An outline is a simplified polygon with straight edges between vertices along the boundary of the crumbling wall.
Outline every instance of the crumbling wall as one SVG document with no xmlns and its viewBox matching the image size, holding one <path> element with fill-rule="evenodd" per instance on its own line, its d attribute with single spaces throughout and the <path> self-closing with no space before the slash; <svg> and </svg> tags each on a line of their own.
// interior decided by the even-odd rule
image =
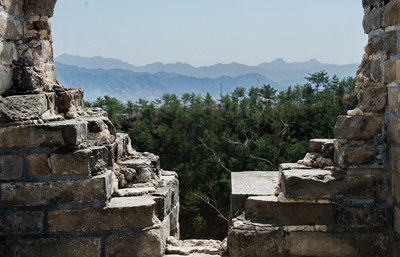
<svg viewBox="0 0 400 257">
<path fill-rule="evenodd" d="M 52 15 L 56 0 L 0 0 L 0 195 L 0 256 L 162 256 L 165 252 L 167 236 L 179 237 L 179 203 L 178 180 L 176 172 L 162 171 L 158 156 L 150 153 L 139 153 L 132 149 L 128 135 L 118 133 L 104 111 L 98 108 L 84 108 L 83 90 L 63 87 L 57 83 L 53 60 L 49 19 Z"/>
<path fill-rule="evenodd" d="M 0 0 L 0 95 L 8 95 L 47 92 L 52 91 L 52 86 L 56 84 L 56 78 L 55 67 L 53 61 L 53 54 L 51 32 L 51 27 L 48 19 L 52 16 L 56 0 Z"/>
<path fill-rule="evenodd" d="M 387 145 L 388 153 L 387 158 L 388 180 L 387 194 L 388 192 L 388 218 L 390 222 L 389 234 L 391 235 L 391 246 L 393 252 L 393 256 L 399 256 L 400 252 L 400 241 L 399 237 L 400 229 L 400 111 L 399 107 L 400 101 L 400 2 L 396 0 L 388 1 L 369 1 L 363 0 L 363 6 L 365 11 L 365 15 L 363 23 L 365 31 L 368 34 L 369 40 L 365 50 L 366 52 L 357 78 L 358 82 L 357 86 L 361 92 L 373 91 L 378 85 L 382 92 L 386 87 L 388 92 L 385 120 L 385 124 L 387 127 Z M 377 93 L 372 94 L 364 93 L 369 102 L 384 102 L 384 97 Z"/>
<path fill-rule="evenodd" d="M 280 172 L 272 172 L 267 176 L 262 172 L 232 174 L 231 214 L 232 218 L 228 239 L 229 253 L 233 256 L 399 256 L 400 208 L 400 131 L 400 0 L 362 0 L 365 14 L 363 25 L 368 37 L 368 42 L 362 62 L 357 72 L 355 92 L 358 100 L 358 106 L 344 115 L 338 117 L 334 131 L 334 139 L 314 139 L 310 141 L 310 151 L 303 160 L 293 164 L 280 164 Z M 258 187 L 250 185 L 257 183 Z"/>
</svg>

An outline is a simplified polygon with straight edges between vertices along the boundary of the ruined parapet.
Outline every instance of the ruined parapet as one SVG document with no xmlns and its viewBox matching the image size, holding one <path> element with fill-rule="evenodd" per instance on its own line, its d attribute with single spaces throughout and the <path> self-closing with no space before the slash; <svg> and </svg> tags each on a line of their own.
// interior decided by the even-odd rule
<svg viewBox="0 0 400 257">
<path fill-rule="evenodd" d="M 355 92 L 358 100 L 358 107 L 349 111 L 346 116 L 338 116 L 334 131 L 334 139 L 328 140 L 315 139 L 310 141 L 310 152 L 296 164 L 281 164 L 279 174 L 272 173 L 265 184 L 276 184 L 267 192 L 255 192 L 250 185 L 243 193 L 238 193 L 234 185 L 241 184 L 246 185 L 258 180 L 245 177 L 239 178 L 238 174 L 232 175 L 231 214 L 233 218 L 230 227 L 228 242 L 230 256 L 399 256 L 400 208 L 398 161 L 400 157 L 399 125 L 400 81 L 400 0 L 386 1 L 362 1 L 365 13 L 363 24 L 369 38 L 362 61 L 357 72 Z M 265 179 L 264 172 L 253 172 L 254 176 L 261 180 Z"/>
<path fill-rule="evenodd" d="M 53 54 L 51 32 L 51 27 L 48 19 L 52 16 L 56 0 L 28 0 L 24 1 L 18 0 L 2 0 L 0 3 L 0 12 L 1 16 L 0 23 L 1 30 L 0 37 L 1 41 L 0 46 L 1 57 L 0 70 L 1 77 L 0 84 L 0 95 L 7 95 L 48 92 L 53 91 L 53 86 L 57 84 L 56 78 L 55 67 L 53 61 Z"/>
<path fill-rule="evenodd" d="M 105 112 L 98 108 L 84 108 L 83 90 L 63 87 L 57 83 L 53 61 L 49 18 L 53 15 L 55 0 L 0 0 L 0 143 L 0 256 L 162 256 L 165 251 L 167 236 L 179 237 L 179 194 L 177 173 L 161 169 L 158 156 L 148 153 L 139 153 L 133 150 L 128 135 L 118 133 Z"/>
<path fill-rule="evenodd" d="M 130 138 L 124 134 L 117 134 L 114 127 L 101 110 L 84 110 L 86 114 L 75 118 L 58 121 L 27 122 L 23 124 L 5 123 L 0 126 L 0 187 L 1 191 L 0 212 L 0 248 L 3 256 L 132 256 L 162 256 L 166 246 L 166 238 L 171 235 L 179 237 L 178 215 L 179 211 L 178 182 L 176 173 L 161 170 L 157 156 L 146 153 L 139 153 L 130 148 Z M 123 180 L 119 177 L 124 169 L 130 169 L 130 177 L 125 174 Z M 129 180 L 129 184 L 120 181 Z"/>
</svg>

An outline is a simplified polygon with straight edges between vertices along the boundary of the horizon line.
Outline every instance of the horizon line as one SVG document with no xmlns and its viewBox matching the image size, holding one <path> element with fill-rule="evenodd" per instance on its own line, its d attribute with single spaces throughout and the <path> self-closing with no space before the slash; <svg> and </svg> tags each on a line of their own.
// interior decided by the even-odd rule
<svg viewBox="0 0 400 257">
<path fill-rule="evenodd" d="M 234 61 L 227 63 L 221 63 L 221 62 L 208 65 L 204 65 L 196 66 L 187 62 L 178 61 L 174 62 L 167 62 L 157 61 L 145 64 L 140 65 L 131 63 L 131 62 L 116 58 L 110 57 L 104 57 L 100 55 L 92 56 L 91 57 L 74 54 L 62 53 L 55 57 L 54 60 L 64 55 L 91 59 L 96 58 L 108 59 L 120 61 L 137 67 L 142 67 L 158 63 L 159 63 L 163 65 L 173 64 L 171 65 L 182 64 L 189 65 L 195 68 L 208 67 L 217 65 L 221 65 L 238 64 L 249 66 L 259 66 L 263 64 L 276 62 L 277 61 L 281 61 L 281 60 L 286 64 L 292 64 L 305 63 L 315 61 L 319 63 L 319 64 L 332 65 L 339 65 L 337 66 L 349 65 L 360 64 L 360 62 L 356 62 L 343 64 L 331 63 L 325 63 L 320 61 L 315 58 L 311 58 L 307 60 L 303 61 L 299 61 L 289 62 L 286 61 L 281 57 L 276 58 L 271 61 L 267 61 L 254 65 L 242 63 Z"/>
</svg>

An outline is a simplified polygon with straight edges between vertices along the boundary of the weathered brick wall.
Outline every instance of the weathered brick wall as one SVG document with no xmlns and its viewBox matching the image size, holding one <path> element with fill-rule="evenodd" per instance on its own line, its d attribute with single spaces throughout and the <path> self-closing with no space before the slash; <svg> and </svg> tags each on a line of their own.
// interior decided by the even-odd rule
<svg viewBox="0 0 400 257">
<path fill-rule="evenodd" d="M 36 92 L 51 91 L 51 87 L 56 83 L 56 79 L 55 68 L 53 62 L 53 56 L 51 32 L 51 28 L 48 19 L 52 16 L 56 0 L 0 0 L 0 95 L 9 94 L 7 95 L 31 93 Z"/>
<path fill-rule="evenodd" d="M 366 48 L 366 52 L 358 79 L 360 80 L 360 89 L 365 91 L 362 86 L 370 88 L 374 85 L 380 85 L 388 90 L 388 103 L 387 113 L 385 117 L 388 132 L 387 141 L 387 146 L 389 150 L 387 166 L 389 171 L 388 188 L 387 190 L 390 200 L 388 217 L 393 228 L 388 232 L 393 235 L 392 241 L 393 251 L 393 256 L 399 256 L 400 252 L 400 243 L 399 239 L 400 227 L 400 111 L 400 51 L 400 1 L 396 0 L 388 1 L 368 1 L 364 0 L 363 5 L 365 12 L 364 22 L 363 23 L 365 31 L 369 37 L 369 41 Z M 374 94 L 369 97 L 370 101 L 378 101 L 378 97 Z"/>
</svg>

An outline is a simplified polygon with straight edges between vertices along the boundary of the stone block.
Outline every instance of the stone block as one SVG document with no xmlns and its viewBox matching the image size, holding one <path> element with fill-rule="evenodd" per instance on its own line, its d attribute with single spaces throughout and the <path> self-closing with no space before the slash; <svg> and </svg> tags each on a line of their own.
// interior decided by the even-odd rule
<svg viewBox="0 0 400 257">
<path fill-rule="evenodd" d="M 102 172 L 107 167 L 108 163 L 108 149 L 104 145 L 99 147 L 91 147 L 66 153 L 62 152 L 58 153 L 54 153 L 50 155 L 50 159 L 52 170 L 52 174 L 57 176 L 64 175 L 73 175 L 80 174 L 78 175 L 96 174 Z"/>
<path fill-rule="evenodd" d="M 376 8 L 364 16 L 363 23 L 364 30 L 367 34 L 372 31 L 377 29 L 381 28 L 382 24 L 383 17 L 384 13 L 384 8 Z"/>
<path fill-rule="evenodd" d="M 392 146 L 389 151 L 391 163 L 391 166 L 392 172 L 400 172 L 400 147 L 398 146 Z"/>
<path fill-rule="evenodd" d="M 23 36 L 23 21 L 19 20 L 12 19 L 2 15 L 1 17 L 0 15 L 0 34 L 5 40 L 12 41 L 16 41 L 22 38 Z"/>
<path fill-rule="evenodd" d="M 154 214 L 156 204 L 153 197 L 149 196 L 140 196 L 138 197 L 122 197 L 112 198 L 110 202 L 106 208 L 91 208 L 71 210 L 61 210 L 53 211 L 48 214 L 49 222 L 49 230 L 52 232 L 83 232 L 106 231 L 115 231 L 140 229 L 154 225 L 156 221 Z"/>
<path fill-rule="evenodd" d="M 392 32 L 388 32 L 372 37 L 369 43 L 369 46 L 370 54 L 376 54 L 380 52 L 384 52 L 386 54 L 391 55 L 395 54 L 399 52 L 399 49 L 397 43 L 399 39 L 399 34 L 395 31 L 390 31 Z"/>
<path fill-rule="evenodd" d="M 87 127 L 85 122 L 69 120 L 67 121 L 53 122 L 42 124 L 5 127 L 0 127 L 0 148 L 28 148 L 44 146 L 53 147 L 76 147 L 80 144 L 85 142 L 87 137 Z"/>
<path fill-rule="evenodd" d="M 383 60 L 377 56 L 374 56 L 379 58 L 374 58 L 370 61 L 371 63 L 370 69 L 370 73 L 369 76 L 373 79 L 378 81 L 382 81 L 383 71 Z"/>
<path fill-rule="evenodd" d="M 298 164 L 307 166 L 315 168 L 319 168 L 332 167 L 335 165 L 332 158 L 325 158 L 319 153 L 307 153 L 305 157 L 297 162 Z"/>
<path fill-rule="evenodd" d="M 335 139 L 335 163 L 339 165 L 342 169 L 355 168 L 382 168 L 385 166 L 386 156 L 386 146 L 384 142 L 378 141 L 355 141 Z"/>
<path fill-rule="evenodd" d="M 399 171 L 392 171 L 392 191 L 393 199 L 394 203 L 400 204 L 400 175 Z"/>
<path fill-rule="evenodd" d="M 384 113 L 385 111 L 386 104 L 387 100 L 387 88 L 385 87 L 368 87 L 361 90 L 356 90 L 358 101 L 358 108 L 364 113 Z"/>
<path fill-rule="evenodd" d="M 399 112 L 400 100 L 400 92 L 399 87 L 395 86 L 389 86 L 388 89 L 388 104 L 390 113 L 394 114 L 398 112 Z"/>
<path fill-rule="evenodd" d="M 336 209 L 336 224 L 344 229 L 351 230 L 354 228 L 384 228 L 388 224 L 386 208 L 385 202 L 381 200 L 377 200 L 371 199 L 367 200 L 345 199 L 339 199 Z"/>
<path fill-rule="evenodd" d="M 84 107 L 83 94 L 83 90 L 81 89 L 71 89 L 69 90 L 64 91 L 60 92 L 57 92 L 56 103 L 56 105 L 58 112 L 66 113 L 71 112 L 76 112 L 80 110 Z"/>
<path fill-rule="evenodd" d="M 395 144 L 400 145 L 400 121 L 396 119 L 389 119 L 388 125 L 388 129 L 387 133 L 388 135 L 388 139 L 391 144 Z"/>
<path fill-rule="evenodd" d="M 89 161 L 89 157 L 90 151 L 86 149 L 82 150 L 78 150 L 71 153 L 52 153 L 50 156 L 50 161 L 52 170 L 52 174 L 56 176 L 80 174 L 81 175 L 86 175 L 90 174 Z"/>
<path fill-rule="evenodd" d="M 43 153 L 41 154 L 34 154 L 27 156 L 27 160 L 28 174 L 30 176 L 45 176 L 50 175 L 51 171 L 49 166 L 48 155 L 48 154 Z"/>
<path fill-rule="evenodd" d="M 30 183 L 26 182 L 16 183 L 3 183 L 1 186 L 1 198 L 3 206 L 24 206 L 47 205 L 53 205 L 67 203 L 73 203 L 105 201 L 110 198 L 114 188 L 113 185 L 115 178 L 114 172 L 110 171 L 104 174 L 94 177 L 90 179 L 72 180 L 61 181 L 41 182 Z"/>
<path fill-rule="evenodd" d="M 285 235 L 283 230 L 276 229 L 272 229 L 265 231 L 245 230 L 237 229 L 230 227 L 228 235 L 228 246 L 229 256 L 234 257 L 246 257 L 277 256 L 284 256 L 285 239 Z"/>
<path fill-rule="evenodd" d="M 367 256 L 371 257 L 387 256 L 388 252 L 387 246 L 388 242 L 388 238 L 383 233 L 369 234 L 339 234 L 316 232 L 291 232 L 288 240 L 289 250 L 289 254 L 295 256 L 313 256 L 318 257 L 322 256 L 339 257 L 344 257 L 342 256 L 351 257 Z"/>
<path fill-rule="evenodd" d="M 396 1 L 392 1 L 386 5 L 384 9 L 382 25 L 385 27 L 389 26 L 396 25 L 400 24 L 400 15 L 399 17 L 400 9 L 400 2 Z"/>
<path fill-rule="evenodd" d="M 394 206 L 394 228 L 397 233 L 400 233 L 400 208 L 398 206 Z"/>
<path fill-rule="evenodd" d="M 18 0 L 2 0 L 2 5 L 4 9 L 7 13 L 11 15 L 18 16 L 22 14 L 23 13 L 23 9 L 22 2 Z"/>
<path fill-rule="evenodd" d="M 13 257 L 17 256 L 34 257 L 52 257 L 56 256 L 71 257 L 101 257 L 101 238 L 89 237 L 72 238 L 66 237 L 61 238 L 52 238 L 30 239 L 7 239 L 0 244 L 4 257 Z"/>
<path fill-rule="evenodd" d="M 121 133 L 117 133 L 116 143 L 117 145 L 117 152 L 116 157 L 119 158 L 126 157 L 124 156 L 129 155 L 129 151 L 131 150 L 131 141 L 129 137 L 129 135 Z"/>
<path fill-rule="evenodd" d="M 311 139 L 310 142 L 310 152 L 318 153 L 322 154 L 323 157 L 333 159 L 334 155 L 334 148 L 333 139 Z"/>
<path fill-rule="evenodd" d="M 18 179 L 22 177 L 23 165 L 23 160 L 22 156 L 18 155 L 3 155 L 1 156 L 0 157 L 0 180 Z"/>
<path fill-rule="evenodd" d="M 20 121 L 32 120 L 36 120 L 41 119 L 43 113 L 47 111 L 48 106 L 47 103 L 47 99 L 45 94 L 35 94 L 31 95 L 19 95 L 6 97 L 0 99 L 0 123 L 4 123 Z"/>
<path fill-rule="evenodd" d="M 0 95 L 2 94 L 11 87 L 13 75 L 13 70 L 9 67 L 4 66 L 0 66 Z"/>
<path fill-rule="evenodd" d="M 7 212 L 0 215 L 0 235 L 21 234 L 40 234 L 43 230 L 43 223 L 44 213 L 35 211 L 13 211 Z"/>
<path fill-rule="evenodd" d="M 165 242 L 166 241 L 162 240 L 164 231 L 160 228 L 140 232 L 121 235 L 111 235 L 106 237 L 105 242 L 105 257 L 112 257 L 116 256 L 121 257 L 130 257 L 134 256 L 147 257 L 163 256 L 165 249 Z"/>
<path fill-rule="evenodd" d="M 231 197 L 231 213 L 232 217 L 235 217 L 237 212 L 240 212 L 245 206 L 246 199 L 250 196 L 263 196 L 271 196 L 275 195 L 276 188 L 278 184 L 278 172 L 247 171 L 249 172 L 231 172 L 231 186 L 232 190 Z"/>
<path fill-rule="evenodd" d="M 286 225 L 308 225 L 312 224 L 325 225 L 330 225 L 335 224 L 335 205 L 330 203 L 315 203 L 296 201 L 298 202 L 279 202 L 277 197 L 273 196 L 252 196 L 247 199 L 245 208 L 246 212 L 246 218 L 254 222 L 260 222 L 275 225 L 273 224 Z"/>
<path fill-rule="evenodd" d="M 92 147 L 88 148 L 89 152 L 90 150 L 89 161 L 90 170 L 92 174 L 98 173 L 104 170 L 108 165 L 109 160 L 108 159 L 109 155 L 107 146 L 100 146 L 98 147 Z"/>
<path fill-rule="evenodd" d="M 340 139 L 366 140 L 375 138 L 381 136 L 382 132 L 383 124 L 383 115 L 366 114 L 368 115 L 356 116 L 338 116 L 337 119 L 334 130 L 334 137 Z"/>
<path fill-rule="evenodd" d="M 332 199 L 345 197 L 359 199 L 385 199 L 385 185 L 386 187 L 384 176 L 375 175 L 355 176 L 347 176 L 341 172 L 325 170 L 311 169 L 307 170 L 283 170 L 281 176 L 281 189 L 287 198 L 302 199 Z"/>
<path fill-rule="evenodd" d="M 393 59 L 389 59 L 383 63 L 382 73 L 383 77 L 383 82 L 386 83 L 390 83 L 395 82 L 400 83 L 400 60 Z"/>
<path fill-rule="evenodd" d="M 87 142 L 92 146 L 96 146 L 114 143 L 116 138 L 115 129 L 113 125 L 108 118 L 100 116 L 95 117 L 79 117 L 75 120 L 80 121 L 84 121 L 87 125 L 88 129 Z"/>
<path fill-rule="evenodd" d="M 13 60 L 17 59 L 17 52 L 16 48 L 15 43 L 9 42 L 0 42 L 0 63 L 2 63 L 4 65 L 10 65 L 10 67 L 13 63 Z"/>
<path fill-rule="evenodd" d="M 44 82 L 43 78 L 39 72 L 42 69 L 39 67 L 35 68 L 34 66 L 16 66 L 13 70 L 13 87 L 11 92 L 14 94 L 24 95 L 25 94 L 33 94 L 44 91 Z M 27 58 L 29 57 L 24 57 Z"/>
</svg>

